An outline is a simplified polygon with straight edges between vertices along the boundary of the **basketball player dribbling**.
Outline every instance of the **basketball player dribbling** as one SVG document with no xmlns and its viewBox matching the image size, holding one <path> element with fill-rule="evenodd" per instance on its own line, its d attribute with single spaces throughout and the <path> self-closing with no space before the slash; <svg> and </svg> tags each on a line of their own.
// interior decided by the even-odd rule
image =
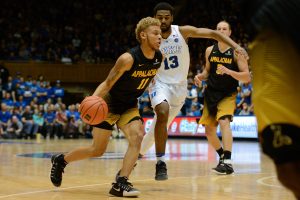
<svg viewBox="0 0 300 200">
<path fill-rule="evenodd" d="M 300 40 L 299 33 L 300 25 L 299 21 L 300 17 L 300 0 L 269 0 L 261 1 L 257 0 L 251 1 L 244 0 L 241 6 L 241 10 L 247 20 L 247 26 L 251 41 L 250 47 L 251 57 L 251 63 L 253 75 L 253 97 L 254 111 L 257 118 L 259 135 L 263 151 L 274 161 L 279 181 L 286 187 L 292 191 L 298 200 L 300 197 L 300 105 L 299 79 L 300 69 L 299 65 L 300 49 Z M 240 3 L 240 1 L 235 1 L 235 3 Z"/>
<path fill-rule="evenodd" d="M 144 132 L 142 119 L 139 114 L 137 106 L 137 99 L 144 91 L 155 75 L 162 61 L 163 56 L 159 50 L 161 39 L 160 21 L 151 17 L 147 17 L 140 20 L 136 27 L 135 33 L 140 45 L 133 48 L 120 56 L 104 82 L 99 85 L 93 94 L 94 95 L 102 97 L 108 105 L 109 111 L 107 118 L 98 125 L 93 126 L 93 142 L 91 146 L 78 148 L 65 154 L 54 155 L 51 160 L 52 166 L 50 178 L 54 186 L 59 187 L 62 181 L 62 174 L 67 164 L 74 161 L 101 156 L 105 151 L 107 146 L 115 123 L 124 132 L 127 137 L 129 145 L 123 161 L 123 166 L 117 179 L 113 185 L 109 193 L 112 195 L 121 197 L 123 196 L 136 197 L 141 193 L 127 180 L 138 157 Z"/>
<path fill-rule="evenodd" d="M 214 30 L 203 28 L 198 28 L 191 26 L 182 26 L 172 25 L 174 9 L 169 3 L 161 2 L 156 5 L 154 9 L 154 17 L 160 20 L 162 24 L 161 27 L 163 40 L 160 48 L 165 57 L 164 61 L 154 80 L 149 86 L 149 93 L 152 106 L 155 112 L 155 116 L 149 131 L 144 137 L 140 154 L 143 155 L 149 150 L 155 141 L 155 145 L 157 161 L 156 167 L 155 178 L 157 180 L 164 180 L 168 179 L 167 168 L 165 161 L 165 154 L 167 138 L 168 137 L 167 130 L 169 125 L 179 112 L 183 105 L 187 94 L 187 77 L 189 69 L 190 61 L 189 49 L 187 44 L 188 38 L 210 38 L 223 42 L 241 53 L 247 54 L 242 48 L 228 37 Z"/>
</svg>

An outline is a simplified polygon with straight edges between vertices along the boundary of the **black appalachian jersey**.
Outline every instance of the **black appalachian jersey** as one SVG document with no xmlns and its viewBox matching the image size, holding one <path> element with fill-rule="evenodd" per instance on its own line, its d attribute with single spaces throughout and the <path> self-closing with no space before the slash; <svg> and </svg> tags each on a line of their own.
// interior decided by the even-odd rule
<svg viewBox="0 0 300 200">
<path fill-rule="evenodd" d="M 116 106 L 123 110 L 119 107 L 126 108 L 131 108 L 137 106 L 137 98 L 141 96 L 157 72 L 157 70 L 160 66 L 162 61 L 162 55 L 160 51 L 155 52 L 155 55 L 153 59 L 147 59 L 144 55 L 139 45 L 129 50 L 129 53 L 133 56 L 134 62 L 130 70 L 125 72 L 118 80 L 114 85 L 110 91 L 111 101 L 112 107 Z M 119 112 L 118 110 L 114 113 Z"/>
<path fill-rule="evenodd" d="M 220 74 L 217 69 L 218 65 L 222 65 L 231 70 L 238 71 L 239 71 L 237 64 L 234 61 L 234 51 L 231 47 L 223 53 L 219 51 L 218 44 L 215 44 L 208 58 L 208 59 L 210 63 L 210 70 L 208 80 L 208 87 L 214 90 L 223 91 L 221 92 L 231 93 L 237 90 L 238 82 L 238 81 L 229 75 L 225 74 Z"/>
</svg>

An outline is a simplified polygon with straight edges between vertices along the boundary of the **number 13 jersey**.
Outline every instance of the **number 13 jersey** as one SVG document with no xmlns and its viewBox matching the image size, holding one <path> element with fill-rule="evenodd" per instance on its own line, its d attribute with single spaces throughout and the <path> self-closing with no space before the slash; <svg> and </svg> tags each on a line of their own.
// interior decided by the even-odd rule
<svg viewBox="0 0 300 200">
<path fill-rule="evenodd" d="M 187 44 L 185 40 L 181 34 L 177 25 L 171 25 L 171 33 L 167 39 L 163 39 L 160 48 L 161 52 L 164 54 L 165 58 L 162 63 L 156 75 L 156 79 L 164 83 L 173 84 L 177 84 L 186 83 L 190 62 L 190 58 L 189 49 Z"/>
</svg>

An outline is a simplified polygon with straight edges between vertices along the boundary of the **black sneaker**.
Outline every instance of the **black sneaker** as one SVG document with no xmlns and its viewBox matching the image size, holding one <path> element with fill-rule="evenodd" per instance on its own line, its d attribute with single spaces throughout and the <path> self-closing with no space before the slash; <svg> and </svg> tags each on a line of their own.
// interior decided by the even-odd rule
<svg viewBox="0 0 300 200">
<path fill-rule="evenodd" d="M 167 168 L 166 163 L 160 160 L 159 160 L 156 165 L 156 169 L 155 180 L 159 181 L 162 180 L 167 180 L 168 178 L 167 172 Z"/>
<path fill-rule="evenodd" d="M 116 175 L 115 178 L 116 183 L 120 175 L 121 170 L 119 170 Z M 137 163 L 136 162 L 133 168 L 134 171 L 135 166 L 136 168 Z"/>
<path fill-rule="evenodd" d="M 59 187 L 61 185 L 62 179 L 62 173 L 64 173 L 64 169 L 67 163 L 64 160 L 64 155 L 62 154 L 57 154 L 59 155 L 54 155 L 51 157 L 51 161 L 52 165 L 50 176 L 51 182 L 52 182 L 54 186 Z"/>
<path fill-rule="evenodd" d="M 233 174 L 234 172 L 232 165 L 231 160 L 225 159 L 227 160 L 220 159 L 219 164 L 214 168 L 211 170 L 214 172 L 221 175 L 226 175 Z"/>
<path fill-rule="evenodd" d="M 119 177 L 116 183 L 113 183 L 112 186 L 111 190 L 108 192 L 112 195 L 120 197 L 138 197 L 136 196 L 140 195 L 140 191 L 132 187 L 134 186 L 129 182 L 127 177 Z"/>
</svg>

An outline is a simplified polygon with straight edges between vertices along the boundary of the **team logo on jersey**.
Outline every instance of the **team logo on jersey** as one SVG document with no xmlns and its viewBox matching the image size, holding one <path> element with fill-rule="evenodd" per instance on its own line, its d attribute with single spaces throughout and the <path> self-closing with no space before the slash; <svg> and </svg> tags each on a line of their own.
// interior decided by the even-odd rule
<svg viewBox="0 0 300 200">
<path fill-rule="evenodd" d="M 231 51 L 228 51 L 224 54 L 230 56 L 232 55 Z"/>
<path fill-rule="evenodd" d="M 152 98 L 156 96 L 156 91 L 154 91 L 154 92 L 150 94 L 150 98 Z"/>
<path fill-rule="evenodd" d="M 154 65 L 160 64 L 160 63 L 157 58 L 153 64 Z"/>
</svg>

